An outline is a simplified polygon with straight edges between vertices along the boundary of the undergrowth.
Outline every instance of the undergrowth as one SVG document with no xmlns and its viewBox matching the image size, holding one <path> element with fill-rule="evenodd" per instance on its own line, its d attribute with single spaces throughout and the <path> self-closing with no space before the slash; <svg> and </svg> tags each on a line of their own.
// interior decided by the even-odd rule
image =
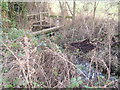
<svg viewBox="0 0 120 90">
<path fill-rule="evenodd" d="M 96 18 L 94 22 L 95 22 L 95 26 L 93 31 L 93 17 L 88 15 L 89 16 L 83 16 L 83 15 L 76 17 L 75 22 L 76 22 L 73 28 L 71 23 L 66 25 L 63 29 L 63 30 L 53 33 L 48 33 L 47 35 L 43 35 L 41 34 L 37 36 L 33 36 L 31 31 L 24 29 L 19 29 L 16 24 L 16 22 L 14 19 L 13 21 L 8 18 L 7 17 L 6 13 L 9 11 L 8 7 L 8 3 L 3 2 L 1 5 L 3 9 L 2 15 L 3 27 L 0 33 L 0 51 L 1 49 L 0 56 L 0 64 L 2 67 L 1 73 L 2 75 L 2 79 L 0 76 L 0 80 L 1 88 L 112 88 L 117 87 L 118 89 L 118 84 L 117 84 L 119 76 L 120 75 L 116 75 L 119 73 L 119 69 L 116 69 L 118 65 L 117 55 L 116 52 L 116 47 L 114 50 L 111 45 L 115 46 L 117 41 L 116 39 L 118 34 L 116 34 L 117 22 L 113 18 L 111 19 L 104 19 Z M 84 53 L 79 49 L 70 46 L 70 43 L 75 42 L 80 42 L 83 40 L 87 39 L 89 38 L 92 44 L 96 45 L 95 49 L 87 53 Z M 114 39 L 116 40 L 112 40 L 112 38 Z"/>
</svg>

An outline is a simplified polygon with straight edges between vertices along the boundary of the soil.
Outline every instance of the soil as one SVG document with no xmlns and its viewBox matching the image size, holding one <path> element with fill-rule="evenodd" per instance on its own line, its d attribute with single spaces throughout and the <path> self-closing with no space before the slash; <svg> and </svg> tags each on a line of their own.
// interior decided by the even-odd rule
<svg viewBox="0 0 120 90">
<path fill-rule="evenodd" d="M 86 53 L 94 49 L 95 47 L 96 49 L 96 46 L 92 44 L 91 44 L 89 39 L 87 39 L 81 42 L 76 42 L 70 43 L 70 45 L 78 49 L 79 49 L 84 53 Z"/>
</svg>

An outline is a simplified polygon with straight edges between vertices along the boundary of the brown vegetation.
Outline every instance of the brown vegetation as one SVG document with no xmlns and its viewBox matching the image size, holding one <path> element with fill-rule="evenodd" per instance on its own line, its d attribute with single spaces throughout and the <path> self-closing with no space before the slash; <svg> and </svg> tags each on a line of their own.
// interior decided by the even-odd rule
<svg viewBox="0 0 120 90">
<path fill-rule="evenodd" d="M 49 3 L 45 2 L 35 3 L 17 3 L 20 5 L 27 6 L 28 14 L 26 15 L 25 11 L 19 12 L 15 12 L 10 6 L 14 6 L 14 3 L 9 3 L 9 8 L 10 8 L 9 15 L 5 15 L 5 16 L 9 18 L 12 23 L 6 22 L 10 24 L 3 23 L 4 30 L 8 30 L 10 28 L 8 32 L 2 31 L 4 32 L 0 35 L 4 38 L 3 42 L 1 39 L 2 47 L 2 52 L 1 54 L 2 58 L 2 62 L 3 68 L 2 69 L 3 83 L 2 81 L 3 88 L 9 84 L 13 87 L 20 88 L 42 88 L 40 87 L 47 88 L 66 88 L 70 86 L 74 87 L 82 88 L 89 87 L 96 88 L 118 87 L 118 78 L 114 80 L 110 80 L 112 76 L 120 76 L 120 71 L 118 58 L 119 56 L 119 52 L 117 49 L 119 48 L 118 33 L 118 22 L 115 18 L 111 16 L 105 17 L 100 17 L 96 15 L 96 9 L 98 3 L 94 2 L 93 5 L 93 13 L 91 14 L 83 12 L 76 15 L 76 3 L 74 0 L 72 10 L 70 10 L 70 5 L 66 2 L 62 2 L 64 3 L 59 2 L 61 12 L 60 15 L 49 15 L 53 13 L 50 8 Z M 14 26 L 12 20 L 16 20 L 16 26 Z M 84 9 L 85 7 L 87 11 L 87 4 L 84 4 Z M 23 31 L 17 30 L 21 28 L 24 29 Z M 27 20 L 27 23 L 25 24 L 24 20 Z M 6 13 L 2 12 L 3 16 Z"/>
</svg>

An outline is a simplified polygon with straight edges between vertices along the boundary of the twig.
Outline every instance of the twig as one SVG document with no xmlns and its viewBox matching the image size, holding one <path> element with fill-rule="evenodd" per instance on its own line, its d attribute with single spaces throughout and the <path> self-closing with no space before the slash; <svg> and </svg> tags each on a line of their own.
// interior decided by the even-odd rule
<svg viewBox="0 0 120 90">
<path fill-rule="evenodd" d="M 116 81 L 112 81 L 110 82 L 103 86 L 105 87 L 105 88 L 111 84 L 115 82 Z"/>
<path fill-rule="evenodd" d="M 60 57 L 61 59 L 67 62 L 76 68 L 80 70 L 81 74 L 87 78 L 89 81 L 89 78 L 84 74 L 85 73 L 81 71 L 76 65 L 69 61 L 64 57 L 63 57 L 58 53 L 52 51 L 51 49 L 47 48 L 48 50 L 46 51 L 49 51 Z M 64 55 L 63 54 L 63 56 L 64 56 Z"/>
<path fill-rule="evenodd" d="M 92 63 L 94 60 L 95 54 L 95 50 L 91 59 L 89 70 L 89 75 L 88 73 L 89 77 L 91 72 L 91 67 Z M 90 80 L 90 77 L 89 78 Z"/>
<path fill-rule="evenodd" d="M 19 58 L 15 55 L 13 51 L 7 47 L 7 45 L 2 41 L 1 41 L 4 46 L 9 50 L 19 63 L 19 65 L 21 68 L 24 76 L 27 83 L 28 85 L 29 82 L 26 75 L 25 76 L 25 71 L 23 67 L 22 67 L 20 63 L 21 63 Z"/>
<path fill-rule="evenodd" d="M 109 56 L 109 72 L 108 81 L 110 77 L 111 65 L 111 41 L 112 37 L 111 33 L 112 33 L 111 29 L 106 30 L 108 31 L 108 48 L 109 52 L 108 50 Z M 109 28 L 111 26 L 109 22 Z"/>
<path fill-rule="evenodd" d="M 28 80 L 29 80 L 31 85 L 32 85 L 32 81 L 30 75 L 30 65 L 29 64 L 30 52 L 29 48 L 30 44 L 28 41 L 28 39 L 25 35 L 24 39 L 25 47 L 23 47 L 24 51 L 26 55 L 26 60 L 27 64 L 25 65 L 27 65 L 28 75 Z M 30 89 L 30 84 L 29 87 Z"/>
<path fill-rule="evenodd" d="M 103 61 L 105 60 L 101 60 L 106 68 L 108 73 L 108 81 L 110 77 L 110 71 L 105 62 Z"/>
</svg>

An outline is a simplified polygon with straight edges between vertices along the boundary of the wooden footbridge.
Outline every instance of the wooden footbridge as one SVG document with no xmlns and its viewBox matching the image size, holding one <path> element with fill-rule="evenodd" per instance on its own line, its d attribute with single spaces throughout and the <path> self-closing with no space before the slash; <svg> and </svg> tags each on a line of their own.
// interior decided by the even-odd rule
<svg viewBox="0 0 120 90">
<path fill-rule="evenodd" d="M 47 12 L 38 12 L 40 13 L 31 14 L 27 15 L 29 24 L 29 28 L 32 32 L 33 30 L 33 35 L 43 34 L 51 32 L 56 31 L 63 27 L 65 23 L 63 22 L 64 20 L 63 19 L 69 18 L 70 19 L 73 17 L 69 16 L 64 17 L 59 15 L 60 16 L 56 15 L 51 15 Z"/>
</svg>

